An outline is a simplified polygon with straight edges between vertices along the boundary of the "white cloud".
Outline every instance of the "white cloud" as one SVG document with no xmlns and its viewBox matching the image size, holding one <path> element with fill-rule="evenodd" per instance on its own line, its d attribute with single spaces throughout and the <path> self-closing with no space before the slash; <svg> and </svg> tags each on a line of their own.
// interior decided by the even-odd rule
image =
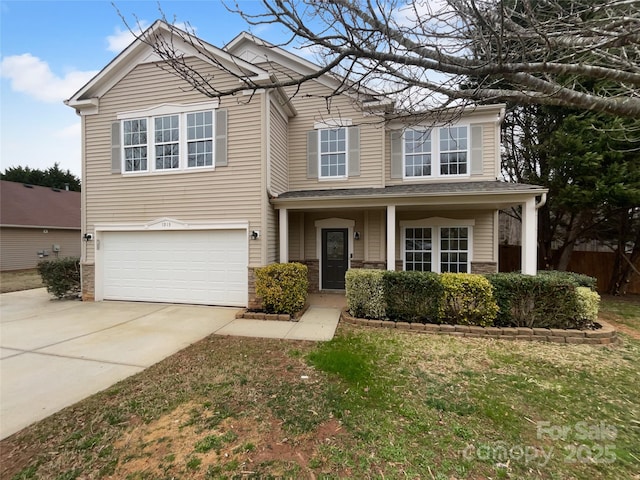
<svg viewBox="0 0 640 480">
<path fill-rule="evenodd" d="M 107 41 L 108 43 L 107 50 L 114 53 L 120 53 L 134 41 L 136 37 L 128 28 L 122 28 L 118 26 L 114 28 L 114 34 L 107 36 Z M 133 28 L 133 32 L 143 32 L 149 25 L 147 21 L 140 20 L 138 26 Z"/>
<path fill-rule="evenodd" d="M 26 52 L 26 54 L 3 57 L 0 66 L 1 76 L 10 80 L 12 90 L 23 93 L 41 101 L 53 103 L 61 101 L 68 98 L 95 75 L 98 71 L 70 71 L 62 77 L 56 76 L 51 70 L 48 63 Z"/>
<path fill-rule="evenodd" d="M 69 125 L 58 130 L 54 132 L 54 136 L 60 138 L 72 138 L 77 139 L 80 143 L 81 133 L 81 122 L 76 122 L 76 123 Z"/>
</svg>

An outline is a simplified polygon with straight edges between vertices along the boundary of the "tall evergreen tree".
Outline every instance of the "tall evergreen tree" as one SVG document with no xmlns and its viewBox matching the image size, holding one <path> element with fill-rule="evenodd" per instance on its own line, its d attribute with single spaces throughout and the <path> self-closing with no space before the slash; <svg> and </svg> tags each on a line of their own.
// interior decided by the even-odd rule
<svg viewBox="0 0 640 480">
<path fill-rule="evenodd" d="M 66 171 L 61 170 L 59 164 L 55 163 L 52 167 L 44 170 L 36 169 L 32 169 L 28 166 L 24 167 L 20 166 L 6 168 L 4 172 L 0 174 L 0 179 L 8 181 L 24 183 L 55 188 L 64 189 L 68 187 L 70 191 L 81 191 L 81 180 L 67 169 Z"/>
</svg>

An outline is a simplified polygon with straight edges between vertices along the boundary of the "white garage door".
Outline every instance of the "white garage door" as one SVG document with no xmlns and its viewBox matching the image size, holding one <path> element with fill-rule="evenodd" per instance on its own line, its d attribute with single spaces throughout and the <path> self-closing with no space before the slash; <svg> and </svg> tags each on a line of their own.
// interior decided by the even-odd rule
<svg viewBox="0 0 640 480">
<path fill-rule="evenodd" d="M 238 306 L 247 306 L 247 230 L 204 230 L 200 231 L 163 231 L 103 232 L 100 249 L 103 261 L 103 299 Z"/>
</svg>

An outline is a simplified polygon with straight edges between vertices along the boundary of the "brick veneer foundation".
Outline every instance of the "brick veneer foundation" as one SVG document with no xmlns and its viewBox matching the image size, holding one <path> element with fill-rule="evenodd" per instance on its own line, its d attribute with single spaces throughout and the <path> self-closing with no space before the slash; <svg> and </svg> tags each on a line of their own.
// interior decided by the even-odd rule
<svg viewBox="0 0 640 480">
<path fill-rule="evenodd" d="M 450 325 L 425 324 L 362 319 L 353 317 L 344 309 L 341 316 L 341 321 L 356 325 L 387 328 L 396 328 L 419 333 L 428 333 L 473 338 L 492 338 L 505 340 L 526 341 L 541 341 L 554 343 L 604 345 L 616 344 L 618 339 L 616 330 L 609 324 L 600 321 L 602 328 L 594 330 L 551 329 L 541 328 L 508 328 Z"/>
<path fill-rule="evenodd" d="M 94 264 L 81 264 L 81 283 L 82 301 L 95 301 L 95 268 Z"/>
</svg>

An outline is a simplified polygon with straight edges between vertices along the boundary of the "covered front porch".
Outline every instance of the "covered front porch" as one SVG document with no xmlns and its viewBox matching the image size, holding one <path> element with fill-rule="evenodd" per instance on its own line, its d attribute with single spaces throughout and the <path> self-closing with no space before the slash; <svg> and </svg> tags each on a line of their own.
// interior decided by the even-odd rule
<svg viewBox="0 0 640 480">
<path fill-rule="evenodd" d="M 521 204 L 523 221 L 522 238 L 522 271 L 533 276 L 536 272 L 537 228 L 536 197 L 545 195 L 546 190 L 540 187 L 499 182 L 469 182 L 452 184 L 426 184 L 404 185 L 391 187 L 288 192 L 271 200 L 279 215 L 279 262 L 299 261 L 309 267 L 310 292 L 344 290 L 344 273 L 350 268 L 368 268 L 446 272 L 490 273 L 498 270 L 498 210 Z"/>
</svg>

